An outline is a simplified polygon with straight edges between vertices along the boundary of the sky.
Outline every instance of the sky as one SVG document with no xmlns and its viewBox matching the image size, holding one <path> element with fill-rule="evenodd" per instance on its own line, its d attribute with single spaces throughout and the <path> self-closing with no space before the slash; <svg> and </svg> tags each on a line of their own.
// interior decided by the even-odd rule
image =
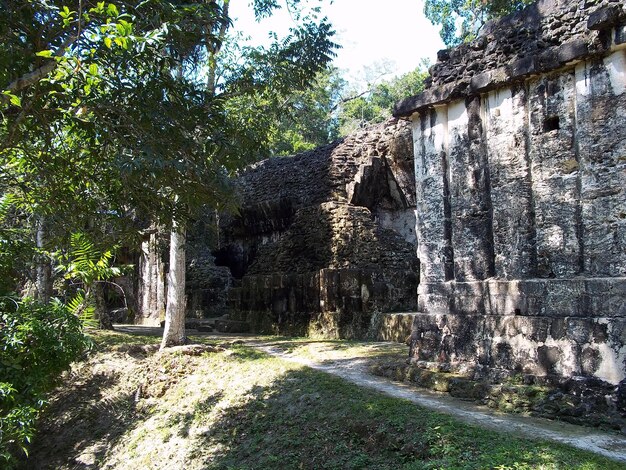
<svg viewBox="0 0 626 470">
<path fill-rule="evenodd" d="M 416 68 L 423 59 L 428 59 L 434 64 L 437 51 L 445 47 L 439 37 L 438 30 L 423 15 L 423 0 L 320 0 L 322 14 L 328 17 L 337 32 L 335 39 L 342 47 L 337 53 L 334 65 L 345 71 L 344 78 L 351 81 L 368 80 L 372 77 L 366 77 L 365 67 L 378 70 L 383 68 L 391 73 L 384 78 L 403 74 Z M 248 0 L 238 0 L 231 3 L 231 15 L 235 20 L 235 28 L 252 37 L 254 43 L 266 41 L 269 31 L 286 32 L 294 23 L 286 9 L 279 10 L 270 18 L 258 23 L 254 21 L 252 9 L 248 7 Z M 313 0 L 308 0 L 311 5 L 318 4 Z"/>
</svg>

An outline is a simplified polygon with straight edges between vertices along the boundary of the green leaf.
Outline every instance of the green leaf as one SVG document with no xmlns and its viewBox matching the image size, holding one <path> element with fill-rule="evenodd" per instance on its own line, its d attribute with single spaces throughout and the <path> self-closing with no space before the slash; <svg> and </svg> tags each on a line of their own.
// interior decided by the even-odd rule
<svg viewBox="0 0 626 470">
<path fill-rule="evenodd" d="M 107 14 L 110 16 L 115 17 L 119 16 L 119 12 L 117 8 L 114 4 L 108 4 L 107 7 Z"/>
<path fill-rule="evenodd" d="M 94 76 L 97 76 L 98 74 L 98 65 L 94 63 L 92 63 L 89 67 L 89 73 Z"/>
<path fill-rule="evenodd" d="M 48 58 L 51 58 L 53 55 L 53 51 L 49 50 L 44 50 L 36 53 L 36 56 Z"/>
<path fill-rule="evenodd" d="M 96 7 L 91 8 L 89 11 L 93 13 L 102 13 L 104 10 L 105 2 L 98 2 L 96 5 Z"/>
<path fill-rule="evenodd" d="M 108 36 L 104 38 L 104 43 L 106 47 L 110 49 L 112 46 L 112 39 Z"/>
<path fill-rule="evenodd" d="M 116 37 L 114 41 L 115 41 L 116 44 L 124 49 L 128 49 L 128 42 L 126 38 L 127 37 Z"/>
<path fill-rule="evenodd" d="M 15 106 L 21 107 L 21 98 L 18 96 L 8 91 L 3 91 L 2 94 L 7 97 L 8 97 L 11 104 Z"/>
<path fill-rule="evenodd" d="M 121 34 L 127 36 L 131 34 L 132 32 L 132 24 L 127 21 L 120 19 L 118 23 L 117 28 L 120 33 Z M 120 27 L 121 27 L 121 31 L 120 32 Z"/>
</svg>

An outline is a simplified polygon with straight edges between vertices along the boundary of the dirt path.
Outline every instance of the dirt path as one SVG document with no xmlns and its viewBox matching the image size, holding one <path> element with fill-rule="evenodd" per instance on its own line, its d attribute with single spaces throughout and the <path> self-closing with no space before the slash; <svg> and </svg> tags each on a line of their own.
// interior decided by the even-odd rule
<svg viewBox="0 0 626 470">
<path fill-rule="evenodd" d="M 483 406 L 478 406 L 443 394 L 429 393 L 421 389 L 372 375 L 367 369 L 367 360 L 361 358 L 321 363 L 300 357 L 295 357 L 275 347 L 254 341 L 245 343 L 266 353 L 340 377 L 360 386 L 375 390 L 396 398 L 405 399 L 421 406 L 454 416 L 464 422 L 495 430 L 524 435 L 533 438 L 547 439 L 563 443 L 599 454 L 626 463 L 626 438 L 615 434 L 604 433 L 593 429 L 543 419 L 496 413 Z"/>
<path fill-rule="evenodd" d="M 442 394 L 437 393 L 372 375 L 368 369 L 368 359 L 363 357 L 343 357 L 339 359 L 320 362 L 286 352 L 274 341 L 264 341 L 251 336 L 217 335 L 208 333 L 201 336 L 232 340 L 236 337 L 250 346 L 274 356 L 340 377 L 355 384 L 380 392 L 393 397 L 408 400 L 420 406 L 451 415 L 465 422 L 493 430 L 521 435 L 532 438 L 551 440 L 589 451 L 626 463 L 626 437 L 566 423 L 537 418 L 495 412 L 484 406 L 477 405 Z M 159 329 L 140 327 L 124 327 L 120 325 L 118 331 L 146 335 L 158 333 Z M 389 343 L 366 343 L 378 349 L 392 348 L 397 346 Z"/>
</svg>

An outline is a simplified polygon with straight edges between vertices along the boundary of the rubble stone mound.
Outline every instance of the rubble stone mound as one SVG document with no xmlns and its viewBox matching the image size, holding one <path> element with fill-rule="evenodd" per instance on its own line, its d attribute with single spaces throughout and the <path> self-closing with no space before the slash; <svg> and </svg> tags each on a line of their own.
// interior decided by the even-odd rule
<svg viewBox="0 0 626 470">
<path fill-rule="evenodd" d="M 230 292 L 230 318 L 249 322 L 252 332 L 321 335 L 327 337 L 353 338 L 376 335 L 377 316 L 384 311 L 415 309 L 418 268 L 415 243 L 415 224 L 413 156 L 409 125 L 393 118 L 385 123 L 365 129 L 332 144 L 291 157 L 274 157 L 251 166 L 243 172 L 237 183 L 241 200 L 241 209 L 238 215 L 225 216 L 222 221 L 222 245 L 215 254 L 217 264 L 229 267 L 235 280 Z"/>
</svg>

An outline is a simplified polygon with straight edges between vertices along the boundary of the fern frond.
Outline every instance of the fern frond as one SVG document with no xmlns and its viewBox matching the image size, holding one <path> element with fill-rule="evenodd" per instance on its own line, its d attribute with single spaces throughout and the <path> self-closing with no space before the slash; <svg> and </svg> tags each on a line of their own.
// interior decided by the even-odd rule
<svg viewBox="0 0 626 470">
<path fill-rule="evenodd" d="M 82 312 L 85 301 L 85 296 L 84 291 L 78 290 L 74 297 L 71 298 L 67 304 L 68 309 L 75 315 L 80 316 L 81 312 Z"/>
<path fill-rule="evenodd" d="M 98 320 L 95 315 L 95 308 L 92 306 L 86 306 L 78 317 L 84 327 L 98 328 L 99 324 Z"/>
</svg>

